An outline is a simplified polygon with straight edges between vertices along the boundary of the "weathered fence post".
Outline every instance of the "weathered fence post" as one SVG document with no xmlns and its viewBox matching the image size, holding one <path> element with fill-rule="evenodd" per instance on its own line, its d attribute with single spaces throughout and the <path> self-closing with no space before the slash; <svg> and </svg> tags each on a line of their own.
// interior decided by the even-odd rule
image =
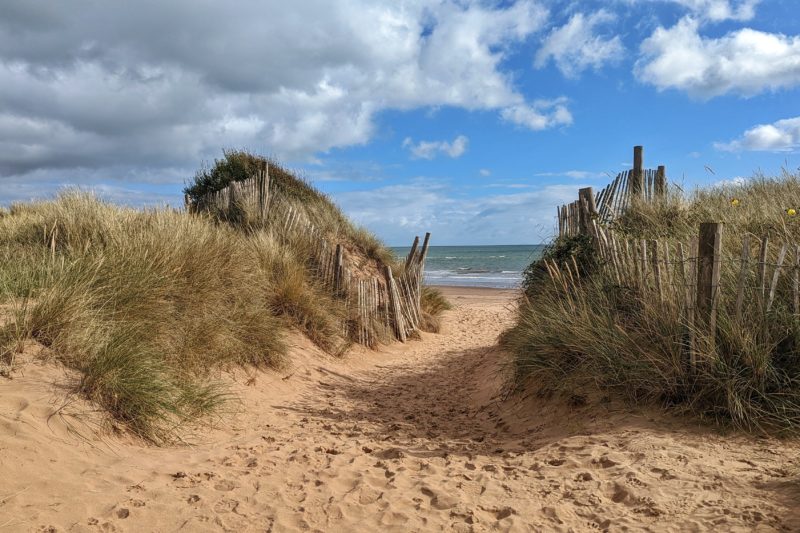
<svg viewBox="0 0 800 533">
<path fill-rule="evenodd" d="M 631 195 L 637 198 L 641 198 L 643 193 L 643 146 L 634 146 L 634 152 L 633 171 L 630 177 L 630 189 Z"/>
<path fill-rule="evenodd" d="M 666 195 L 666 174 L 664 165 L 659 165 L 656 172 L 655 187 L 655 198 L 664 198 Z"/>
<path fill-rule="evenodd" d="M 579 217 L 580 233 L 583 235 L 590 235 L 591 221 L 592 217 L 597 213 L 593 191 L 592 187 L 579 189 L 579 200 L 580 206 Z"/>
<path fill-rule="evenodd" d="M 341 244 L 337 244 L 335 252 L 334 275 L 334 289 L 336 293 L 341 293 L 343 289 L 343 249 Z"/>
<path fill-rule="evenodd" d="M 419 236 L 415 236 L 411 249 L 407 257 L 405 264 L 405 268 L 408 269 L 413 262 L 419 243 Z"/>
<path fill-rule="evenodd" d="M 716 319 L 719 300 L 719 284 L 721 271 L 720 264 L 720 254 L 723 223 L 703 223 L 700 225 L 699 238 L 697 274 L 697 301 L 696 306 L 699 325 L 708 333 L 709 348 L 713 349 L 716 333 Z"/>
<path fill-rule="evenodd" d="M 742 317 L 742 309 L 744 301 L 745 291 L 745 285 L 749 268 L 750 246 L 750 237 L 748 233 L 743 238 L 740 271 L 737 290 L 737 298 L 735 308 L 736 319 L 737 323 L 741 323 Z"/>
<path fill-rule="evenodd" d="M 800 313 L 800 245 L 796 245 L 795 250 L 795 256 L 793 274 L 793 311 L 796 316 Z"/>
<path fill-rule="evenodd" d="M 757 281 L 759 288 L 759 292 L 758 294 L 761 311 L 764 311 L 766 297 L 765 293 L 766 273 L 766 265 L 768 253 L 769 236 L 765 235 L 761 242 L 761 245 L 759 255 L 758 276 Z"/>
<path fill-rule="evenodd" d="M 398 290 L 392 275 L 391 267 L 388 265 L 384 265 L 384 274 L 389 300 L 389 309 L 391 316 L 390 320 L 394 323 L 396 337 L 402 342 L 406 342 L 406 334 L 402 311 L 400 305 Z"/>
<path fill-rule="evenodd" d="M 787 245 L 785 242 L 781 248 L 773 274 L 772 283 L 770 284 L 769 295 L 766 310 L 767 314 L 770 311 L 775 297 L 776 290 L 784 260 L 787 252 Z"/>
<path fill-rule="evenodd" d="M 557 206 L 557 215 L 558 231 L 558 235 L 559 237 L 563 237 L 563 221 L 561 215 L 561 207 Z"/>
<path fill-rule="evenodd" d="M 424 263 L 427 255 L 431 234 L 430 232 L 426 232 L 423 243 L 419 258 L 419 263 Z"/>
<path fill-rule="evenodd" d="M 266 218 L 267 212 L 269 184 L 269 170 L 267 161 L 263 161 L 259 170 L 257 182 L 258 192 L 258 202 L 259 214 L 263 222 Z"/>
</svg>

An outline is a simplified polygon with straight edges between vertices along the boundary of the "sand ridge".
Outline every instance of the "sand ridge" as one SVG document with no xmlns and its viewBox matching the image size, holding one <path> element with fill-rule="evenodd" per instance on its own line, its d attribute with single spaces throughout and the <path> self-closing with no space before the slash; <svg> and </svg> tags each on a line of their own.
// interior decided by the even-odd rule
<svg viewBox="0 0 800 533">
<path fill-rule="evenodd" d="M 378 353 L 356 350 L 343 361 L 327 358 L 302 338 L 294 339 L 293 368 L 281 373 L 235 373 L 231 378 L 241 399 L 237 412 L 223 416 L 215 428 L 194 436 L 195 444 L 158 449 L 144 446 L 120 435 L 95 435 L 103 416 L 78 398 L 63 399 L 75 377 L 35 357 L 21 361 L 11 380 L 0 380 L 0 531 L 800 531 L 800 480 L 798 443 L 725 434 L 651 410 L 634 411 L 607 398 L 574 407 L 561 399 L 525 395 L 507 396 L 507 357 L 495 348 L 496 337 L 512 320 L 513 292 L 447 288 L 455 308 L 447 313 L 442 335 L 423 334 L 422 340 L 388 346 Z"/>
</svg>

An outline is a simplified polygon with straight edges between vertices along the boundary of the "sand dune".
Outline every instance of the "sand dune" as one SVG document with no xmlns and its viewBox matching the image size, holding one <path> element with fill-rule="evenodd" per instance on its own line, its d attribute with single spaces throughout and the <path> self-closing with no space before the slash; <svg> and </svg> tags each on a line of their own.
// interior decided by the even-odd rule
<svg viewBox="0 0 800 533">
<path fill-rule="evenodd" d="M 344 361 L 329 359 L 299 337 L 293 350 L 294 367 L 285 373 L 232 374 L 241 404 L 217 421 L 216 428 L 188 436 L 193 444 L 156 449 L 103 429 L 106 418 L 80 399 L 67 396 L 75 377 L 28 351 L 9 381 L 0 377 L 0 531 L 707 531 L 800 531 L 800 473 L 797 441 L 780 441 L 719 432 L 651 410 L 636 411 L 599 396 L 582 406 L 570 406 L 562 400 L 506 395 L 504 355 L 493 348 L 497 336 L 511 319 L 511 292 L 446 289 L 456 308 L 446 314 L 444 333 L 375 352 L 355 351 Z"/>
</svg>

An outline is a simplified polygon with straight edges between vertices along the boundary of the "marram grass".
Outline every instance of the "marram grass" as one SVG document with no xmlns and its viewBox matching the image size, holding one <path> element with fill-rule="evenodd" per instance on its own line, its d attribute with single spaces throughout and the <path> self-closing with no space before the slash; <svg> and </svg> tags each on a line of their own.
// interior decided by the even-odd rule
<svg viewBox="0 0 800 533">
<path fill-rule="evenodd" d="M 297 328 L 326 350 L 337 354 L 347 345 L 339 325 L 346 314 L 345 304 L 318 285 L 307 262 L 307 243 L 276 238 L 268 228 L 240 230 L 207 218 L 167 209 L 140 211 L 107 204 L 86 194 L 69 192 L 52 201 L 13 206 L 0 220 L 0 298 L 15 310 L 1 332 L 5 346 L 2 358 L 8 363 L 23 339 L 33 339 L 46 346 L 59 361 L 81 373 L 80 390 L 145 439 L 163 443 L 178 435 L 178 429 L 215 410 L 228 396 L 215 377 L 217 370 L 242 364 L 278 368 L 286 361 L 285 337 L 289 328 Z"/>
<path fill-rule="evenodd" d="M 800 319 L 792 310 L 791 269 L 784 270 L 773 307 L 767 315 L 762 312 L 757 288 L 751 278 L 745 294 L 742 319 L 737 319 L 731 287 L 737 287 L 743 235 L 749 233 L 755 250 L 758 238 L 768 235 L 771 242 L 800 243 L 800 179 L 788 174 L 774 180 L 760 177 L 747 181 L 698 191 L 687 197 L 674 191 L 664 203 L 635 205 L 613 225 L 619 237 L 655 239 L 686 242 L 696 235 L 701 221 L 724 222 L 721 287 L 727 288 L 719 310 L 715 344 L 703 342 L 704 332 L 695 330 L 697 363 L 693 371 L 687 358 L 688 324 L 675 303 L 681 300 L 683 288 L 667 287 L 666 291 L 677 291 L 662 302 L 655 290 L 644 292 L 620 285 L 609 270 L 598 269 L 598 259 L 582 237 L 556 240 L 544 256 L 560 263 L 574 255 L 583 279 L 567 291 L 553 283 L 540 262 L 529 267 L 516 323 L 500 340 L 514 355 L 518 383 L 532 382 L 574 397 L 598 389 L 618 393 L 636 404 L 662 405 L 679 412 L 691 413 L 723 425 L 731 425 L 755 432 L 796 433 L 800 430 Z M 769 262 L 773 262 L 778 244 L 773 244 Z"/>
<path fill-rule="evenodd" d="M 159 444 L 179 437 L 184 427 L 218 410 L 229 396 L 218 377 L 220 370 L 241 365 L 280 368 L 287 359 L 286 334 L 291 328 L 299 331 L 328 353 L 339 355 L 351 345 L 342 326 L 349 318 L 346 303 L 317 280 L 311 242 L 301 233 L 275 234 L 270 224 L 217 220 L 205 214 L 191 214 L 166 208 L 141 211 L 113 205 L 82 192 L 65 192 L 54 200 L 15 205 L 0 211 L 0 301 L 4 325 L 0 330 L 0 372 L 6 372 L 18 351 L 31 339 L 45 346 L 56 359 L 80 373 L 79 391 L 103 407 L 137 435 Z M 379 261 L 399 270 L 397 259 L 374 235 L 353 225 L 327 197 L 274 163 L 270 165 L 271 188 L 279 199 L 303 211 L 310 220 L 346 246 L 353 257 L 365 262 Z M 226 186 L 233 179 L 245 179 L 261 157 L 233 150 L 211 168 L 200 171 L 187 192 L 197 195 Z M 422 302 L 429 329 L 439 329 L 437 316 L 447 304 L 435 291 L 426 290 Z"/>
</svg>

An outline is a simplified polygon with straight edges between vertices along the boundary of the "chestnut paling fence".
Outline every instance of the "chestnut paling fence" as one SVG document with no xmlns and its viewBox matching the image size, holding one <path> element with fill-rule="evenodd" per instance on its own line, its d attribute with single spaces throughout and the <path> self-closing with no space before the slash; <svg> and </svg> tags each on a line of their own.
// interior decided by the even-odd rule
<svg viewBox="0 0 800 533">
<path fill-rule="evenodd" d="M 642 147 L 635 147 L 635 169 L 622 173 L 596 196 L 591 188 L 580 189 L 577 201 L 557 209 L 559 237 L 589 236 L 605 275 L 618 286 L 630 289 L 660 306 L 660 312 L 674 315 L 684 327 L 680 341 L 692 369 L 699 363 L 699 354 L 711 353 L 717 336 L 718 323 L 723 319 L 731 328 L 743 324 L 743 320 L 755 320 L 763 326 L 759 335 L 764 343 L 778 341 L 770 338 L 769 325 L 771 313 L 792 313 L 800 319 L 800 244 L 789 242 L 771 242 L 769 235 L 726 235 L 725 239 L 734 239 L 739 246 L 722 247 L 724 224 L 717 222 L 699 224 L 697 236 L 683 242 L 673 239 L 646 240 L 629 238 L 615 231 L 611 222 L 634 202 L 660 202 L 666 197 L 666 176 L 663 166 L 654 172 L 641 169 Z M 574 257 L 561 263 L 545 259 L 544 264 L 555 287 L 564 291 L 564 303 L 577 309 L 585 303 L 576 289 L 584 283 Z"/>
<path fill-rule="evenodd" d="M 593 217 L 602 223 L 607 223 L 612 221 L 629 207 L 635 197 L 638 201 L 653 202 L 661 200 L 666 196 L 667 189 L 666 170 L 664 166 L 660 166 L 656 169 L 643 169 L 643 147 L 637 145 L 634 149 L 633 168 L 618 174 L 612 182 L 595 195 L 592 188 L 581 189 L 577 201 L 557 207 L 558 231 L 559 236 L 575 236 L 588 231 L 585 221 L 589 219 L 583 216 L 584 210 L 591 212 Z"/>
<path fill-rule="evenodd" d="M 193 203 L 187 195 L 186 206 L 190 212 L 205 212 L 221 219 L 268 224 L 286 238 L 302 234 L 311 245 L 311 259 L 316 277 L 336 296 L 345 300 L 349 311 L 348 318 L 342 325 L 343 334 L 357 343 L 373 348 L 383 333 L 403 342 L 418 329 L 421 318 L 421 297 L 424 266 L 431 234 L 426 234 L 421 249 L 416 237 L 401 274 L 395 277 L 390 266 L 383 264 L 373 265 L 371 270 L 377 270 L 378 274 L 364 274 L 364 268 L 357 268 L 345 246 L 332 240 L 331 236 L 311 222 L 304 211 L 282 197 L 280 193 L 270 188 L 269 165 L 265 163 L 251 178 L 231 183 L 221 190 L 207 194 Z"/>
</svg>

